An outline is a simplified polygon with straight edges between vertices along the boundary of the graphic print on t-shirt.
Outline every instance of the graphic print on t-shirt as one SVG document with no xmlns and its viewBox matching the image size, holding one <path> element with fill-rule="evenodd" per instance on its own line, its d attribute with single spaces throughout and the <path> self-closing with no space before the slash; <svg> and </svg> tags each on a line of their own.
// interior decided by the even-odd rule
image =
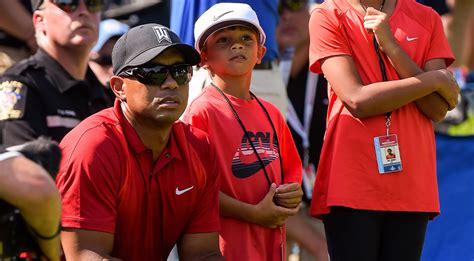
<svg viewBox="0 0 474 261">
<path fill-rule="evenodd" d="M 232 172 L 235 177 L 240 178 L 246 178 L 252 176 L 262 169 L 262 165 L 260 162 L 247 138 L 247 135 L 243 134 L 240 147 L 236 151 L 232 160 Z M 247 133 L 262 161 L 264 166 L 266 166 L 279 157 L 278 152 L 278 142 L 275 136 L 273 138 L 273 142 L 270 143 L 271 137 L 272 136 L 270 132 L 255 132 L 248 131 Z"/>
</svg>

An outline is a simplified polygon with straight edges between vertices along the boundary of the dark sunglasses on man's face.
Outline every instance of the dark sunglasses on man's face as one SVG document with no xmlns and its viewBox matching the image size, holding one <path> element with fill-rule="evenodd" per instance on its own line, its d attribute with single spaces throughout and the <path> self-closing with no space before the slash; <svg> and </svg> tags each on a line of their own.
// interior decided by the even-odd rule
<svg viewBox="0 0 474 261">
<path fill-rule="evenodd" d="M 295 12 L 299 11 L 303 8 L 307 6 L 308 0 L 280 0 L 278 7 L 278 11 L 280 15 L 283 11 L 283 9 L 286 9 L 290 11 Z"/>
<path fill-rule="evenodd" d="M 144 84 L 161 86 L 165 81 L 169 73 L 178 85 L 182 85 L 187 84 L 191 80 L 192 74 L 192 66 L 188 64 L 177 64 L 169 66 L 159 65 L 155 65 L 152 67 L 138 67 L 127 70 L 119 74 L 119 76 L 131 76 L 135 78 L 140 82 Z"/>
<path fill-rule="evenodd" d="M 78 6 L 79 8 L 80 1 L 84 1 L 88 11 L 92 13 L 95 13 L 101 11 L 103 3 L 103 0 L 52 0 L 52 2 L 62 10 L 68 13 L 71 13 L 77 10 Z"/>
</svg>

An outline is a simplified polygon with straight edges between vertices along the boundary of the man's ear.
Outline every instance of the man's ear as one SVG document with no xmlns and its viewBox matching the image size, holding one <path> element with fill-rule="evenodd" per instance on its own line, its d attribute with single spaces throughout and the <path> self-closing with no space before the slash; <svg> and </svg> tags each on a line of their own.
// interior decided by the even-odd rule
<svg viewBox="0 0 474 261">
<path fill-rule="evenodd" d="M 124 89 L 126 88 L 126 83 L 123 78 L 113 75 L 110 79 L 110 87 L 114 94 L 115 94 L 116 98 L 120 100 L 121 101 L 126 101 L 126 94 Z"/>
<path fill-rule="evenodd" d="M 258 47 L 257 54 L 257 63 L 260 64 L 266 52 L 266 50 L 267 50 L 265 46 L 260 44 Z"/>
<path fill-rule="evenodd" d="M 37 10 L 33 12 L 32 18 L 35 29 L 35 30 L 40 32 L 44 34 L 45 28 L 44 14 L 44 10 Z"/>
</svg>

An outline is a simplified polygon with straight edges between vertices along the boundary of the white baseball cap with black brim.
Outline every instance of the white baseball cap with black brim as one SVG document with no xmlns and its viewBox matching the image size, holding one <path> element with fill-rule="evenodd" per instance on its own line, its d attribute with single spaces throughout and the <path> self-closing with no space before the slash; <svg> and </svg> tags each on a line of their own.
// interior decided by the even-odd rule
<svg viewBox="0 0 474 261">
<path fill-rule="evenodd" d="M 250 27 L 259 33 L 259 41 L 262 46 L 265 42 L 266 36 L 264 31 L 260 25 L 257 15 L 253 9 L 248 4 L 238 3 L 218 3 L 211 7 L 201 15 L 195 23 L 194 31 L 195 47 L 200 53 L 208 37 L 213 33 L 224 28 L 240 25 Z"/>
</svg>

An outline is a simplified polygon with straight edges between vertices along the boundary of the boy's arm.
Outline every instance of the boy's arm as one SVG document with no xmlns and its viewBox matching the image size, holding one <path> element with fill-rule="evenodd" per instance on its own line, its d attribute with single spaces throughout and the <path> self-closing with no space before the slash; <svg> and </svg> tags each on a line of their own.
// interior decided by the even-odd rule
<svg viewBox="0 0 474 261">
<path fill-rule="evenodd" d="M 220 191 L 219 201 L 220 205 L 220 211 L 221 215 L 237 219 L 267 227 L 275 228 L 284 224 L 288 216 L 294 215 L 298 213 L 299 207 L 291 209 L 275 205 L 273 200 L 276 190 L 276 185 L 272 184 L 266 196 L 256 205 L 249 204 L 238 200 L 231 197 Z"/>
<path fill-rule="evenodd" d="M 297 183 L 291 183 L 287 184 L 283 184 L 278 187 L 276 191 L 275 198 L 275 199 L 279 206 L 282 206 L 288 208 L 295 208 L 300 204 L 302 200 L 303 192 L 301 186 L 301 184 Z"/>
</svg>

